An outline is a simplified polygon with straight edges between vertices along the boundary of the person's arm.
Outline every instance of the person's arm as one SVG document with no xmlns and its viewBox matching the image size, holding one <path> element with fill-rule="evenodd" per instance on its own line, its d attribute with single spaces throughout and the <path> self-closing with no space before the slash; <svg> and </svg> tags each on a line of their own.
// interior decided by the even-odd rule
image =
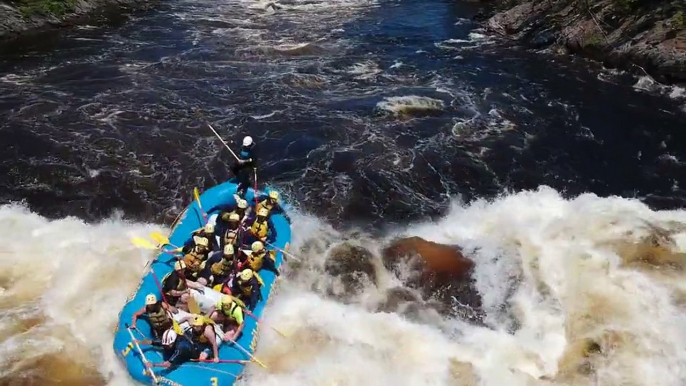
<svg viewBox="0 0 686 386">
<path fill-rule="evenodd" d="M 213 326 L 209 326 L 209 331 L 206 327 L 204 334 L 206 338 L 210 341 L 212 347 L 213 353 L 213 359 L 215 363 L 219 363 L 219 359 L 218 348 L 216 340 L 216 335 Z"/>
<path fill-rule="evenodd" d="M 143 306 L 143 307 L 133 314 L 132 318 L 131 327 L 135 329 L 136 325 L 136 322 L 139 317 L 142 316 L 143 313 L 145 313 L 145 306 Z"/>
<path fill-rule="evenodd" d="M 204 292 L 204 288 L 205 288 L 202 284 L 186 279 L 186 285 L 190 288 L 195 289 L 199 291 Z M 189 293 L 191 292 L 189 290 L 185 290 Z"/>
<path fill-rule="evenodd" d="M 172 313 L 172 314 L 176 314 L 177 313 L 177 309 L 169 304 L 165 302 L 163 302 L 162 305 L 163 308 L 168 311 Z"/>
<path fill-rule="evenodd" d="M 172 274 L 167 280 L 165 283 L 164 288 L 168 293 L 175 297 L 179 297 L 188 292 L 188 290 L 187 289 L 183 290 L 177 290 L 175 289 L 178 285 L 180 279 L 178 275 L 179 274 Z"/>
<path fill-rule="evenodd" d="M 263 268 L 270 271 L 274 272 L 276 276 L 280 276 L 280 273 L 276 267 L 275 261 L 273 255 L 273 251 L 269 251 L 267 254 L 267 259 L 266 257 L 263 261 Z"/>
<path fill-rule="evenodd" d="M 243 309 L 239 306 L 240 307 L 236 307 L 237 311 L 234 316 L 237 324 L 238 324 L 238 327 L 235 332 L 232 339 L 236 340 L 239 338 L 242 331 L 244 327 L 244 313 Z"/>
<path fill-rule="evenodd" d="M 260 291 L 261 289 L 259 284 L 255 278 L 251 279 L 254 280 L 253 285 L 253 289 L 250 296 L 250 304 L 248 308 L 250 309 L 254 309 L 255 305 L 256 306 L 259 299 Z"/>
</svg>

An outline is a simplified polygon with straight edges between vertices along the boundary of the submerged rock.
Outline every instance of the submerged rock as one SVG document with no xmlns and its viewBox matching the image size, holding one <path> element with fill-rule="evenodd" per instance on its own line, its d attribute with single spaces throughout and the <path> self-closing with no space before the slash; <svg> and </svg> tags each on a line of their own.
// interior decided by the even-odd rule
<svg viewBox="0 0 686 386">
<path fill-rule="evenodd" d="M 385 267 L 403 279 L 405 284 L 420 291 L 422 296 L 426 301 L 422 306 L 444 315 L 449 314 L 478 322 L 482 319 L 481 298 L 473 285 L 471 273 L 475 263 L 463 255 L 459 247 L 434 243 L 418 237 L 411 237 L 394 241 L 382 251 L 382 260 Z M 397 308 L 402 301 L 413 303 L 413 294 L 397 291 L 389 292 L 389 300 L 380 308 L 385 309 Z M 409 275 L 402 270 L 410 270 Z"/>
<path fill-rule="evenodd" d="M 339 289 L 331 288 L 329 292 L 333 295 L 345 298 L 359 294 L 367 283 L 376 284 L 376 273 L 373 261 L 373 254 L 365 248 L 347 243 L 335 247 L 330 251 L 324 267 L 325 271 L 330 275 L 339 279 L 341 286 Z"/>
<path fill-rule="evenodd" d="M 474 263 L 463 255 L 458 246 L 451 246 L 440 244 L 425 240 L 419 237 L 412 237 L 397 240 L 392 243 L 383 250 L 382 257 L 384 266 L 391 271 L 397 270 L 401 263 L 410 263 L 428 272 L 436 274 L 446 274 L 455 278 L 468 278 L 473 267 Z"/>
</svg>

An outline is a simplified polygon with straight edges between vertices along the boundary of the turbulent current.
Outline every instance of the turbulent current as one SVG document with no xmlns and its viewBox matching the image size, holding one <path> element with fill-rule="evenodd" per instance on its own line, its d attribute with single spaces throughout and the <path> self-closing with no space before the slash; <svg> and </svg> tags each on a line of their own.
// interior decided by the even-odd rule
<svg viewBox="0 0 686 386">
<path fill-rule="evenodd" d="M 98 26 L 85 26 L 3 47 L 0 53 L 0 322 L 0 385 L 132 385 L 112 350 L 112 335 L 121 306 L 136 287 L 150 254 L 132 247 L 129 239 L 167 228 L 189 201 L 193 187 L 207 188 L 227 178 L 231 157 L 204 124 L 209 121 L 228 141 L 250 133 L 261 146 L 260 184 L 276 186 L 295 208 L 293 253 L 265 319 L 290 335 L 285 339 L 266 329 L 261 335 L 257 353 L 269 369 L 248 366 L 243 385 L 675 385 L 686 384 L 686 221 L 684 180 L 686 169 L 686 92 L 588 63 L 524 50 L 493 38 L 470 20 L 479 10 L 474 4 L 443 0 L 362 1 L 291 0 L 282 2 L 170 0 L 151 11 Z M 415 236 L 460 247 L 475 263 L 474 286 L 482 298 L 482 319 L 477 322 L 461 313 L 438 313 L 432 308 L 384 310 L 383 305 L 413 270 L 388 271 L 381 262 L 380 249 L 396 236 Z M 345 285 L 324 268 L 329 254 L 342 243 L 371 250 L 376 278 L 350 297 L 341 297 L 332 287 Z M 458 296 L 443 306 L 461 308 Z"/>
</svg>

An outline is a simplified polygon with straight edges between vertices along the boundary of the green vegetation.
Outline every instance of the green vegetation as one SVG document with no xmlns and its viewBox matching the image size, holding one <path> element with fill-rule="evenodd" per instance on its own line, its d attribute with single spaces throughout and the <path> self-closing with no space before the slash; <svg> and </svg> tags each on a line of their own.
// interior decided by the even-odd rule
<svg viewBox="0 0 686 386">
<path fill-rule="evenodd" d="M 671 23 L 671 28 L 675 30 L 679 30 L 686 29 L 686 17 L 682 11 L 678 11 L 675 15 Z"/>
<path fill-rule="evenodd" d="M 35 15 L 46 15 L 61 16 L 74 10 L 76 4 L 76 0 L 22 0 L 17 4 L 17 8 L 24 18 L 28 18 Z"/>
</svg>

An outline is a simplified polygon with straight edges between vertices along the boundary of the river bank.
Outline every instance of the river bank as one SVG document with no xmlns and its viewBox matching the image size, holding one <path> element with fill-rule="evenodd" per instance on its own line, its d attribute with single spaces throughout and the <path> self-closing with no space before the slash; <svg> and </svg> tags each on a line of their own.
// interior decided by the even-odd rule
<svg viewBox="0 0 686 386">
<path fill-rule="evenodd" d="M 596 60 L 602 61 L 605 66 L 649 75 L 665 83 L 686 83 L 686 5 L 679 1 L 669 0 L 650 1 L 636 0 L 551 0 L 535 1 L 517 0 L 505 2 L 487 0 L 488 5 L 495 5 L 494 10 L 480 15 L 490 31 L 519 41 L 532 48 L 544 49 L 563 54 L 573 53 Z"/>
<path fill-rule="evenodd" d="M 29 35 L 34 35 L 73 25 L 87 23 L 91 20 L 104 16 L 110 17 L 125 14 L 137 10 L 147 9 L 156 4 L 158 0 L 20 0 L 14 1 L 0 0 L 0 43 L 4 43 Z"/>
</svg>

